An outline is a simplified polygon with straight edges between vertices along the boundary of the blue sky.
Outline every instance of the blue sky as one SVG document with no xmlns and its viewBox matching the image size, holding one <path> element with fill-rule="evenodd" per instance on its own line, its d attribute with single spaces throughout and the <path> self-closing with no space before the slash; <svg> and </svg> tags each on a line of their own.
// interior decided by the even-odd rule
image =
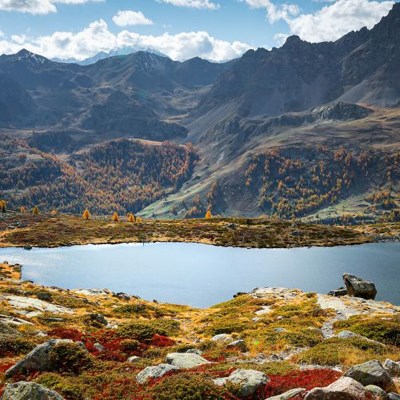
<svg viewBox="0 0 400 400">
<path fill-rule="evenodd" d="M 219 61 L 235 57 L 252 47 L 271 47 L 281 45 L 289 34 L 297 34 L 305 40 L 316 42 L 326 40 L 335 40 L 347 32 L 365 26 L 371 27 L 392 8 L 393 1 L 347 0 L 294 0 L 285 2 L 269 0 L 47 0 L 0 0 L 0 53 L 12 53 L 23 47 L 49 57 L 84 59 L 101 51 L 107 51 L 127 46 L 160 51 L 175 59 L 181 60 L 197 56 Z"/>
</svg>

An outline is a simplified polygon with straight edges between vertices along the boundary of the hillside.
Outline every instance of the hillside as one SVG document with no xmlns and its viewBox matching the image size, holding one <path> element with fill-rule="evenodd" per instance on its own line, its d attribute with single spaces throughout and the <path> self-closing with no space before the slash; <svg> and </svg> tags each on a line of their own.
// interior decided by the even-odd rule
<svg viewBox="0 0 400 400">
<path fill-rule="evenodd" d="M 196 58 L 183 62 L 146 52 L 106 58 L 87 66 L 57 63 L 23 50 L 16 55 L 0 56 L 0 83 L 5 87 L 0 99 L 0 125 L 3 133 L 14 140 L 20 140 L 29 155 L 39 153 L 59 166 L 68 167 L 79 179 L 68 180 L 63 173 L 56 172 L 55 182 L 70 182 L 76 196 L 72 200 L 50 202 L 39 190 L 37 197 L 31 195 L 31 186 L 19 178 L 19 170 L 8 163 L 3 164 L 13 169 L 1 172 L 14 187 L 0 182 L 0 194 L 14 206 L 24 204 L 30 208 L 37 202 L 47 210 L 58 206 L 63 211 L 79 211 L 88 204 L 97 212 L 108 212 L 112 208 L 123 210 L 132 207 L 146 217 L 202 217 L 208 208 L 223 216 L 242 215 L 253 217 L 265 214 L 281 218 L 300 218 L 330 222 L 353 222 L 398 221 L 400 217 L 399 146 L 400 112 L 400 6 L 398 2 L 375 27 L 349 33 L 335 42 L 308 43 L 292 35 L 281 48 L 250 50 L 239 59 L 223 64 L 212 63 Z M 136 187 L 143 176 L 139 171 L 132 172 L 127 162 L 117 163 L 120 171 L 104 166 L 93 168 L 83 161 L 91 159 L 83 154 L 91 154 L 104 146 L 119 154 L 108 142 L 133 138 L 161 142 L 168 140 L 178 145 L 188 144 L 196 159 L 184 173 L 167 154 L 156 156 L 145 153 L 145 164 L 154 168 L 169 168 L 167 175 L 176 174 L 161 191 L 159 182 L 144 180 L 146 195 L 140 193 L 138 202 L 126 203 L 129 181 Z M 101 174 L 110 174 L 111 184 L 91 182 L 91 173 L 96 182 Z M 100 206 L 100 197 L 106 198 L 107 207 Z M 10 148 L 6 158 L 14 158 Z"/>
<path fill-rule="evenodd" d="M 0 297 L 2 308 L 0 319 L 0 390 L 6 400 L 24 391 L 34 398 L 39 395 L 58 400 L 103 399 L 157 400 L 176 399 L 244 400 L 281 399 L 286 397 L 273 398 L 292 389 L 291 399 L 345 398 L 351 400 L 378 400 L 386 391 L 395 400 L 398 389 L 400 364 L 394 361 L 399 359 L 399 307 L 387 303 L 347 296 L 338 298 L 322 294 L 304 293 L 297 289 L 259 288 L 206 309 L 147 301 L 133 295 L 103 290 L 50 288 L 20 280 L 21 265 L 0 264 Z M 326 388 L 335 381 L 337 386 Z"/>
</svg>

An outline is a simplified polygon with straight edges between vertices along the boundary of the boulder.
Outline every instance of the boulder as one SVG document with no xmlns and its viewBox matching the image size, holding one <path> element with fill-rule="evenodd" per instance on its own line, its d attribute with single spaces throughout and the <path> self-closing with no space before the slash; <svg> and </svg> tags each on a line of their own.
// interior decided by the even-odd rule
<svg viewBox="0 0 400 400">
<path fill-rule="evenodd" d="M 329 292 L 328 291 L 328 295 L 336 297 L 340 297 L 344 296 L 348 294 L 348 292 L 346 288 L 341 287 L 341 288 L 336 289 Z"/>
<path fill-rule="evenodd" d="M 209 364 L 210 362 L 201 356 L 197 354 L 193 353 L 169 353 L 166 357 L 166 362 L 180 369 L 190 369 L 195 368 L 202 365 Z"/>
<path fill-rule="evenodd" d="M 345 376 L 352 378 L 359 382 L 364 386 L 371 385 L 375 385 L 380 387 L 385 390 L 387 390 L 393 387 L 394 383 L 391 377 L 380 362 L 376 360 L 373 360 L 368 362 L 354 366 L 346 372 Z"/>
<path fill-rule="evenodd" d="M 136 381 L 140 384 L 145 384 L 148 380 L 153 379 L 159 378 L 163 376 L 169 372 L 178 370 L 178 368 L 172 365 L 168 364 L 160 364 L 156 366 L 151 366 L 144 369 L 138 373 L 136 377 Z"/>
<path fill-rule="evenodd" d="M 380 387 L 373 385 L 367 385 L 364 389 L 374 397 L 372 398 L 376 398 L 378 400 L 389 400 L 388 394 L 382 389 Z"/>
<path fill-rule="evenodd" d="M 367 398 L 365 389 L 363 385 L 351 378 L 347 377 L 343 377 L 338 380 L 334 382 L 330 385 L 326 387 L 320 388 L 315 388 L 308 392 L 306 396 L 305 395 L 305 400 L 366 400 Z"/>
<path fill-rule="evenodd" d="M 20 382 L 6 385 L 3 395 L 1 398 L 3 400 L 65 400 L 57 392 L 53 391 L 42 386 L 36 383 L 30 382 L 26 382 L 22 381 Z"/>
<path fill-rule="evenodd" d="M 203 352 L 199 349 L 194 348 L 192 349 L 188 349 L 186 352 L 186 353 L 193 354 L 201 355 Z"/>
<path fill-rule="evenodd" d="M 363 279 L 351 274 L 346 273 L 342 276 L 347 289 L 349 295 L 351 296 L 358 297 L 366 299 L 375 299 L 377 292 L 377 290 L 374 283 L 366 281 Z"/>
<path fill-rule="evenodd" d="M 307 390 L 303 388 L 298 388 L 296 389 L 292 389 L 282 394 L 267 398 L 266 400 L 288 400 L 292 399 L 297 396 L 305 392 Z"/>
<path fill-rule="evenodd" d="M 388 399 L 391 400 L 400 400 L 400 395 L 396 393 L 392 393 L 394 392 L 388 394 Z"/>
<path fill-rule="evenodd" d="M 362 335 L 359 335 L 353 332 L 346 330 L 342 330 L 344 331 L 340 331 L 337 335 L 337 337 L 343 339 L 347 339 L 356 337 L 360 337 Z"/>
<path fill-rule="evenodd" d="M 238 397 L 247 397 L 252 395 L 262 386 L 269 382 L 269 378 L 265 374 L 259 371 L 253 370 L 239 369 L 232 372 L 228 377 L 222 378 L 218 378 L 213 380 L 214 384 L 221 386 L 225 385 L 228 382 L 239 386 Z"/>
<path fill-rule="evenodd" d="M 392 377 L 400 375 L 400 364 L 399 362 L 395 362 L 389 359 L 386 359 L 383 365 L 383 366 L 388 372 Z"/>
<path fill-rule="evenodd" d="M 49 354 L 51 349 L 57 345 L 63 343 L 75 343 L 71 340 L 67 339 L 52 339 L 36 347 L 27 355 L 23 359 L 19 361 L 13 366 L 7 370 L 5 374 L 7 379 L 19 373 L 22 373 L 26 371 L 52 371 L 54 367 L 50 358 Z"/>
</svg>

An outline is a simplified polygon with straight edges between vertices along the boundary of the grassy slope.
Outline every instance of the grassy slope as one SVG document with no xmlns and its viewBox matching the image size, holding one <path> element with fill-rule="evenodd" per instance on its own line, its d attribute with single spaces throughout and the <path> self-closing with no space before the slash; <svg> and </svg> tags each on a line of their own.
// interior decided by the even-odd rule
<svg viewBox="0 0 400 400">
<path fill-rule="evenodd" d="M 239 368 L 255 369 L 267 373 L 271 381 L 249 400 L 265 398 L 299 386 L 309 388 L 327 385 L 339 377 L 342 373 L 331 369 L 332 365 L 344 370 L 352 365 L 372 359 L 400 358 L 400 348 L 394 337 L 400 333 L 399 309 L 385 303 L 377 303 L 373 306 L 347 298 L 343 303 L 354 308 L 356 315 L 368 311 L 368 317 L 357 315 L 334 325 L 335 332 L 345 329 L 364 335 L 376 342 L 365 339 L 325 339 L 319 329 L 336 315 L 334 311 L 319 305 L 317 295 L 288 289 L 275 292 L 245 294 L 207 309 L 195 309 L 190 307 L 150 302 L 137 298 L 122 299 L 109 292 L 98 295 L 88 295 L 80 292 L 45 287 L 16 280 L 19 268 L 4 264 L 0 268 L 0 313 L 3 321 L 10 317 L 16 317 L 29 322 L 15 327 L 12 334 L 0 321 L 0 388 L 5 381 L 3 373 L 36 345 L 53 338 L 66 338 L 83 342 L 91 355 L 85 357 L 80 347 L 72 346 L 63 349 L 63 359 L 54 372 L 26 373 L 14 379 L 36 381 L 61 393 L 67 400 L 94 399 L 112 400 L 116 399 L 149 400 L 174 399 L 178 400 L 197 399 L 216 391 L 217 395 L 208 399 L 236 399 L 234 386 L 220 392 L 211 384 L 211 378 L 226 376 L 233 370 Z M 214 363 L 188 371 L 179 371 L 146 385 L 136 384 L 135 377 L 143 368 L 163 362 L 168 352 L 184 352 L 192 347 L 203 351 L 203 357 Z M 58 305 L 69 308 L 70 313 L 54 313 L 25 314 L 35 308 L 18 309 L 9 302 L 8 295 L 27 299 L 45 299 L 46 304 Z M 228 332 L 234 338 L 242 338 L 247 348 L 245 352 L 239 348 L 227 348 L 226 344 L 209 341 L 212 335 Z M 106 327 L 92 318 L 92 314 L 102 314 L 110 325 Z M 142 357 L 133 365 L 125 361 L 133 354 Z M 99 343 L 104 347 L 104 351 L 97 351 L 93 343 Z M 275 353 L 287 359 L 270 358 Z M 321 365 L 323 369 L 315 369 L 315 364 Z M 380 329 L 369 329 L 372 325 Z"/>
</svg>

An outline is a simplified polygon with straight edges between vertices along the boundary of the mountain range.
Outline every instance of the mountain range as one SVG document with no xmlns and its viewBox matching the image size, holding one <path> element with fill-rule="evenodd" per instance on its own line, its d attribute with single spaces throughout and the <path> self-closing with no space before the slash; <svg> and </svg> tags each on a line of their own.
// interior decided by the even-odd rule
<svg viewBox="0 0 400 400">
<path fill-rule="evenodd" d="M 0 148 L 5 160 L 0 175 L 7 176 L 8 186 L 0 182 L 0 192 L 14 206 L 35 202 L 42 207 L 78 212 L 90 204 L 94 211 L 107 212 L 112 210 L 141 212 L 144 216 L 171 217 L 202 216 L 208 207 L 218 214 L 255 216 L 265 214 L 288 218 L 298 217 L 316 220 L 371 220 L 400 218 L 400 148 L 400 3 L 396 5 L 374 28 L 349 33 L 335 42 L 309 43 L 291 35 L 281 48 L 249 50 L 241 58 L 219 64 L 196 58 L 183 62 L 174 61 L 165 56 L 143 51 L 121 56 L 106 57 L 88 65 L 55 62 L 22 49 L 18 54 L 0 56 L 0 129 L 4 139 Z M 144 202 L 124 203 L 113 189 L 97 182 L 118 165 L 140 186 L 137 176 L 143 177 L 143 171 L 154 167 L 159 156 L 166 174 L 178 173 L 166 159 L 166 153 L 179 163 L 179 179 L 168 179 L 160 182 L 152 175 Z M 72 201 L 55 200 L 49 187 L 56 186 L 68 175 L 70 191 L 81 178 L 81 204 L 78 196 Z M 37 177 L 25 182 L 21 181 L 20 172 L 30 165 L 38 169 Z M 60 171 L 48 177 L 49 163 L 56 163 Z M 108 161 L 96 159 L 100 148 Z M 133 153 L 121 151 L 120 146 L 128 146 Z M 167 149 L 161 143 L 166 141 L 174 142 Z M 91 183 L 89 170 L 97 179 Z M 136 168 L 128 167 L 132 158 Z M 48 176 L 46 183 L 41 178 L 41 174 Z M 139 145 L 131 147 L 132 140 Z"/>
</svg>

